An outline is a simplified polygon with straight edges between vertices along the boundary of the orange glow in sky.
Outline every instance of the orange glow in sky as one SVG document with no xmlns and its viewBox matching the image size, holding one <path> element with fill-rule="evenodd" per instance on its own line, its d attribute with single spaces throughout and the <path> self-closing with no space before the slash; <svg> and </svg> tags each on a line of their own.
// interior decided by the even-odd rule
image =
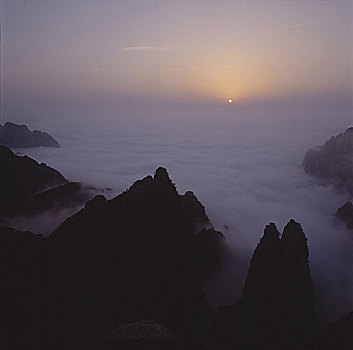
<svg viewBox="0 0 353 350">
<path fill-rule="evenodd" d="M 285 95 L 319 93 L 323 90 L 334 93 L 350 89 L 352 68 L 350 47 L 351 29 L 351 5 L 346 1 L 290 1 L 286 2 L 270 1 L 253 1 L 249 2 L 204 0 L 168 2 L 144 1 L 119 2 L 103 1 L 92 1 L 88 7 L 84 2 L 78 2 L 70 8 L 71 1 L 65 0 L 55 3 L 39 0 L 29 6 L 22 2 L 7 2 L 3 4 L 4 16 L 3 30 L 4 38 L 3 56 L 4 86 L 11 86 L 17 94 L 35 91 L 44 95 L 49 91 L 54 95 L 79 93 L 88 96 L 139 96 L 153 99 L 162 96 L 224 101 L 227 96 L 236 96 L 238 101 L 269 98 L 280 98 Z"/>
</svg>

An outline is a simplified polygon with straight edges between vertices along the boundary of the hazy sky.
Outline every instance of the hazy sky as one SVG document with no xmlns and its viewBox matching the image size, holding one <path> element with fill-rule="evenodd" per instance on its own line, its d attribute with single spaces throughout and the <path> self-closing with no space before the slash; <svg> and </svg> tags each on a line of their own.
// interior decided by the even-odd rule
<svg viewBox="0 0 353 350">
<path fill-rule="evenodd" d="M 34 111 L 41 105 L 78 108 L 89 105 L 103 106 L 125 104 L 137 104 L 147 101 L 158 103 L 219 103 L 231 98 L 240 103 L 264 100 L 282 100 L 294 98 L 315 99 L 322 102 L 329 100 L 347 103 L 351 97 L 352 77 L 352 0 L 323 1 L 297 0 L 280 1 L 186 0 L 2 0 L 2 63 L 4 112 L 11 114 L 16 107 Z"/>
<path fill-rule="evenodd" d="M 55 167 L 71 180 L 80 180 L 124 190 L 135 180 L 153 172 L 159 166 L 166 166 L 180 191 L 194 190 L 217 227 L 228 226 L 227 239 L 237 247 L 247 251 L 246 266 L 266 224 L 274 220 L 280 230 L 291 217 L 299 220 L 308 234 L 314 278 L 324 271 L 320 287 L 344 306 L 335 317 L 352 310 L 352 240 L 345 237 L 347 233 L 333 225 L 333 214 L 345 199 L 304 174 L 300 164 L 307 148 L 321 144 L 331 136 L 351 126 L 353 17 L 351 0 L 291 0 L 285 1 L 187 0 L 2 0 L 2 115 L 0 121 L 13 120 L 51 133 L 64 147 L 55 150 L 46 148 L 22 150 L 39 161 Z M 94 123 L 83 123 L 81 118 L 91 112 Z M 103 120 L 100 113 L 111 114 L 113 123 Z M 269 111 L 275 104 L 284 109 L 277 113 Z M 57 114 L 69 118 L 70 123 L 63 123 Z M 231 105 L 226 104 L 229 97 L 236 101 Z M 135 115 L 128 109 L 140 108 Z"/>
</svg>

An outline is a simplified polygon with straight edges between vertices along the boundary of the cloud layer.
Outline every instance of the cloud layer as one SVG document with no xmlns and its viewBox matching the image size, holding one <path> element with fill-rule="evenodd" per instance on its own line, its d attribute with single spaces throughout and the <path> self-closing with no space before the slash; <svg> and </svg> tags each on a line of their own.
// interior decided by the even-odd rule
<svg viewBox="0 0 353 350">
<path fill-rule="evenodd" d="M 268 115 L 262 112 L 253 113 L 237 112 L 236 109 L 223 109 L 207 113 L 172 113 L 142 113 L 114 115 L 110 118 L 75 121 L 74 115 L 67 123 L 39 120 L 28 126 L 51 132 L 59 141 L 63 147 L 59 149 L 33 149 L 20 151 L 61 171 L 63 175 L 73 181 L 80 180 L 102 187 L 111 187 L 116 194 L 124 190 L 136 180 L 153 173 L 158 166 L 166 166 L 180 193 L 191 189 L 204 205 L 210 218 L 218 229 L 228 228 L 225 233 L 235 258 L 217 278 L 217 286 L 208 288 L 209 295 L 217 304 L 233 302 L 239 294 L 252 252 L 261 237 L 266 223 L 275 222 L 280 232 L 290 217 L 301 223 L 308 238 L 311 266 L 317 292 L 320 296 L 319 312 L 323 314 L 323 319 L 333 319 L 353 309 L 353 273 L 353 245 L 352 234 L 334 222 L 334 212 L 348 197 L 344 194 L 338 194 L 303 172 L 301 162 L 307 148 L 321 144 L 332 135 L 342 131 L 348 126 L 348 115 L 314 114 L 299 114 L 289 111 Z M 332 306 L 333 297 L 337 302 Z"/>
</svg>

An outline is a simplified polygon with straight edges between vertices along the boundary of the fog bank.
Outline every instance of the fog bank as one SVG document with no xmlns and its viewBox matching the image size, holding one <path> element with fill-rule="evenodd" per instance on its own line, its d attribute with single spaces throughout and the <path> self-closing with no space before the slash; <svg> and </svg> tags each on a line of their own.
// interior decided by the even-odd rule
<svg viewBox="0 0 353 350">
<path fill-rule="evenodd" d="M 166 167 L 179 192 L 192 190 L 205 207 L 211 220 L 217 228 L 224 232 L 236 258 L 234 265 L 228 266 L 218 278 L 217 286 L 208 289 L 208 294 L 216 304 L 234 302 L 239 293 L 251 255 L 262 234 L 266 223 L 275 222 L 280 232 L 291 217 L 301 223 L 308 238 L 311 267 L 317 293 L 320 297 L 319 313 L 325 313 L 323 318 L 334 319 L 353 309 L 353 234 L 334 222 L 334 213 L 348 198 L 345 193 L 340 194 L 304 173 L 301 164 L 304 154 L 309 147 L 321 144 L 332 135 L 344 131 L 351 123 L 350 113 L 316 112 L 305 113 L 292 110 L 275 111 L 270 113 L 242 111 L 232 106 L 226 106 L 207 112 L 145 112 L 141 111 L 88 115 L 84 117 L 72 115 L 54 118 L 40 117 L 27 122 L 31 129 L 40 129 L 51 133 L 63 147 L 59 149 L 45 148 L 17 150 L 55 168 L 72 181 L 80 180 L 101 187 L 110 187 L 117 194 L 129 187 L 134 181 L 154 172 L 158 166 Z"/>
</svg>

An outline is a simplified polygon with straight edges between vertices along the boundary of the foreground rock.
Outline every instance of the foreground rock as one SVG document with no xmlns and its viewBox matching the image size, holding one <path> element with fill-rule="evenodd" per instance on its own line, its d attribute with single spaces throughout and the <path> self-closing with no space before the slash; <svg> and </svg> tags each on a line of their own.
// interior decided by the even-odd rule
<svg viewBox="0 0 353 350">
<path fill-rule="evenodd" d="M 211 327 L 214 313 L 200 288 L 200 282 L 205 276 L 200 257 L 207 256 L 216 263 L 220 254 L 217 250 L 222 246 L 223 236 L 213 229 L 203 207 L 193 194 L 182 195 L 178 194 L 165 169 L 159 168 L 154 175 L 134 183 L 128 191 L 111 200 L 98 196 L 86 203 L 85 208 L 65 221 L 49 238 L 45 239 L 26 233 L 14 232 L 7 228 L 0 228 L 1 259 L 6 263 L 0 266 L 1 283 L 7 287 L 1 290 L 1 300 L 7 301 L 0 304 L 2 317 L 0 327 L 3 332 L 0 342 L 4 348 L 26 348 L 46 349 L 60 346 L 65 349 L 97 345 L 120 325 L 152 319 L 168 328 L 181 343 L 199 346 L 206 343 L 211 334 Z M 218 242 L 213 245 L 203 244 L 203 236 L 208 241 Z"/>
<path fill-rule="evenodd" d="M 44 132 L 38 130 L 30 131 L 26 125 L 20 125 L 9 122 L 6 122 L 2 127 L 0 124 L 0 145 L 6 146 L 10 148 L 27 148 L 44 146 L 45 147 L 60 147 L 59 143 L 51 136 Z"/>
<path fill-rule="evenodd" d="M 322 146 L 315 149 L 309 149 L 305 156 L 302 164 L 304 169 L 307 173 L 334 185 L 337 189 L 347 191 L 352 195 L 353 193 L 353 127 L 347 129 L 344 133 L 332 137 Z"/>
<path fill-rule="evenodd" d="M 281 239 L 276 227 L 273 223 L 265 227 L 264 234 L 254 252 L 246 279 L 242 298 L 236 305 L 223 308 L 220 312 L 220 334 L 222 339 L 226 339 L 225 349 L 231 348 L 267 350 L 294 349 L 292 350 L 309 349 L 313 344 L 315 328 L 314 296 L 309 267 L 307 241 L 300 225 L 291 219 L 284 229 Z"/>
</svg>

